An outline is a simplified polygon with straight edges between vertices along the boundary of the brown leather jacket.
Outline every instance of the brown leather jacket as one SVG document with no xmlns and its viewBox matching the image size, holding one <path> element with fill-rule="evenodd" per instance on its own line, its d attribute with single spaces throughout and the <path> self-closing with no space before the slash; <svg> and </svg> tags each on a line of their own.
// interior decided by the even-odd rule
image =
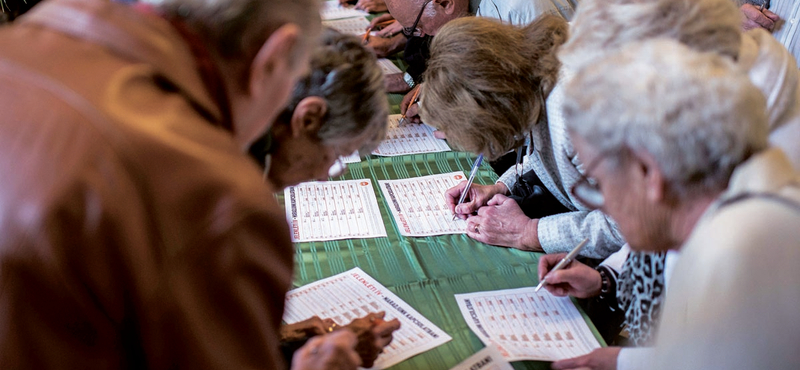
<svg viewBox="0 0 800 370">
<path fill-rule="evenodd" d="M 48 0 L 10 27 L 0 28 L 0 369 L 117 369 L 121 368 L 282 369 L 277 337 L 286 292 L 291 283 L 292 249 L 284 216 L 254 163 L 242 154 L 228 131 L 213 126 L 208 119 L 219 118 L 219 110 L 205 91 L 189 50 L 179 35 L 163 19 L 135 12 L 126 6 L 98 0 Z"/>
</svg>

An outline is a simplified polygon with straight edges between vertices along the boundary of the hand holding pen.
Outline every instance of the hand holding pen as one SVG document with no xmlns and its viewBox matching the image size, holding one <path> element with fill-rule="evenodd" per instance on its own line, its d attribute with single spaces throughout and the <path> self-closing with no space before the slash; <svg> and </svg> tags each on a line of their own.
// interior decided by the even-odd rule
<svg viewBox="0 0 800 370">
<path fill-rule="evenodd" d="M 773 32 L 776 23 L 781 19 L 778 15 L 768 9 L 767 0 L 763 0 L 761 4 L 757 6 L 750 4 L 745 4 L 740 7 L 740 12 L 743 14 L 742 29 L 746 31 L 757 28 L 763 28 L 768 31 Z"/>
<path fill-rule="evenodd" d="M 588 244 L 588 237 L 575 247 L 570 253 L 548 254 L 540 256 L 538 266 L 540 282 L 536 289 L 537 293 L 542 286 L 552 294 L 558 296 L 573 296 L 579 298 L 587 298 L 599 295 L 602 285 L 602 281 L 600 273 L 596 270 L 576 260 L 575 259 L 583 248 Z"/>
<path fill-rule="evenodd" d="M 470 174 L 468 179 L 464 184 L 457 202 L 454 204 L 452 203 L 453 195 L 450 190 L 456 189 L 452 188 L 446 192 L 446 196 L 453 212 L 453 220 L 456 220 L 460 215 L 456 213 L 455 209 L 464 202 L 469 192 L 478 170 L 483 160 L 483 154 L 479 154 L 472 166 Z M 460 183 L 456 188 L 461 187 Z"/>
</svg>

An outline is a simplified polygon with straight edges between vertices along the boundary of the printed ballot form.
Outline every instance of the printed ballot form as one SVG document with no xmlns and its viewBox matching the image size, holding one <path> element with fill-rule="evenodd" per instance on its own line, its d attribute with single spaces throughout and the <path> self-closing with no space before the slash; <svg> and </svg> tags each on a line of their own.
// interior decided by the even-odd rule
<svg viewBox="0 0 800 370">
<path fill-rule="evenodd" d="M 451 150 L 445 141 L 434 137 L 433 133 L 434 129 L 427 125 L 423 124 L 405 124 L 401 126 L 399 123 L 402 115 L 390 115 L 387 136 L 371 154 L 382 156 L 395 156 L 426 153 L 442 152 Z"/>
<path fill-rule="evenodd" d="M 376 360 L 374 368 L 384 368 L 392 366 L 404 360 L 450 341 L 451 337 L 390 291 L 359 268 L 354 269 L 307 285 L 288 292 L 285 311 L 283 319 L 288 323 L 300 322 L 316 315 L 323 319 L 330 318 L 339 325 L 346 325 L 354 319 L 365 316 L 369 313 L 385 311 L 387 321 L 396 318 L 401 322 L 401 328 L 394 333 L 392 342 Z"/>
<path fill-rule="evenodd" d="M 369 27 L 370 23 L 367 19 L 360 15 L 359 17 L 342 19 L 326 20 L 322 22 L 322 26 L 331 28 L 341 33 L 350 35 L 361 36 L 365 34 L 367 28 Z"/>
<path fill-rule="evenodd" d="M 427 236 L 451 234 L 466 234 L 466 220 L 457 219 L 453 221 L 453 214 L 448 207 L 444 192 L 467 178 L 463 172 L 453 172 L 451 173 L 396 180 L 379 180 L 379 185 L 402 236 Z"/>
<path fill-rule="evenodd" d="M 573 303 L 568 297 L 555 297 L 545 290 L 535 293 L 534 287 L 518 289 L 483 292 L 455 295 L 458 304 L 463 316 L 471 330 L 488 346 L 495 345 L 508 361 L 532 360 L 545 361 L 553 361 L 585 355 L 600 346 L 593 334 Z"/>
<path fill-rule="evenodd" d="M 512 367 L 495 346 L 489 345 L 450 370 L 514 370 Z"/>
<path fill-rule="evenodd" d="M 302 183 L 284 190 L 286 214 L 292 233 L 292 242 L 322 241 L 345 239 L 386 237 L 387 236 L 378 204 L 370 179 L 360 179 L 356 180 Z"/>
<path fill-rule="evenodd" d="M 341 6 L 337 0 L 329 0 L 324 2 L 320 13 L 322 20 L 329 20 L 349 18 L 362 17 L 362 18 L 370 14 L 365 11 L 355 9 L 353 6 Z"/>
</svg>

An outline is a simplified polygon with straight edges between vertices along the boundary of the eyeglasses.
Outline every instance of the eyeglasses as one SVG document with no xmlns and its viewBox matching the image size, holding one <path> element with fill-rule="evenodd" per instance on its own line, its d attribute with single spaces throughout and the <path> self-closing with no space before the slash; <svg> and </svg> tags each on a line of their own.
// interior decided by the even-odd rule
<svg viewBox="0 0 800 370">
<path fill-rule="evenodd" d="M 402 32 L 406 38 L 409 38 L 415 35 L 418 24 L 423 14 L 426 7 L 432 0 L 426 0 L 423 4 L 422 8 L 419 13 L 415 21 L 412 26 L 413 27 L 404 27 L 402 31 Z"/>
<path fill-rule="evenodd" d="M 579 201 L 588 207 L 594 209 L 602 208 L 604 204 L 604 197 L 599 185 L 596 180 L 581 173 L 581 177 L 571 188 L 571 194 Z M 589 173 L 599 165 L 608 153 L 602 153 L 597 157 L 586 168 L 585 174 Z"/>
<path fill-rule="evenodd" d="M 344 161 L 341 153 L 338 147 L 334 147 L 334 151 L 336 158 L 334 162 L 328 171 L 328 176 L 332 178 L 338 177 L 343 175 L 347 170 L 347 165 Z"/>
</svg>

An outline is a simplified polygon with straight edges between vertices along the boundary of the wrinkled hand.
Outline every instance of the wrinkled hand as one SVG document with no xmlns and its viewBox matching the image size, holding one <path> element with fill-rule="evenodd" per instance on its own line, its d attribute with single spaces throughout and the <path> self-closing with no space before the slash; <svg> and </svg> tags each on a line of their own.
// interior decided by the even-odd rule
<svg viewBox="0 0 800 370">
<path fill-rule="evenodd" d="M 384 80 L 385 84 L 385 88 L 388 93 L 406 93 L 410 88 L 404 79 L 403 73 L 395 73 L 386 75 Z"/>
<path fill-rule="evenodd" d="M 364 10 L 370 12 L 384 12 L 388 10 L 388 9 L 384 0 L 359 0 L 355 6 L 356 9 Z"/>
<path fill-rule="evenodd" d="M 404 48 L 407 40 L 402 34 L 398 34 L 389 38 L 377 37 L 369 37 L 368 41 L 365 47 L 373 51 L 378 58 L 384 58 L 398 52 Z"/>
<path fill-rule="evenodd" d="M 384 321 L 385 312 L 371 313 L 364 317 L 355 319 L 349 324 L 344 327 L 355 333 L 358 339 L 358 343 L 355 348 L 362 361 L 362 366 L 368 368 L 372 367 L 379 354 L 383 352 L 383 348 L 387 346 L 393 340 L 393 332 L 400 328 L 400 322 L 396 319 L 389 321 Z"/>
<path fill-rule="evenodd" d="M 531 219 L 526 216 L 515 201 L 502 194 L 496 194 L 487 202 L 486 206 L 479 208 L 476 216 L 470 216 L 467 220 L 467 235 L 476 240 L 488 244 L 514 248 L 527 251 L 542 251 L 538 238 L 538 219 Z"/>
<path fill-rule="evenodd" d="M 330 334 L 313 337 L 293 355 L 292 365 L 291 370 L 354 370 L 362 364 L 361 359 L 355 349 L 357 338 L 353 332 L 348 330 L 340 330 Z"/>
<path fill-rule="evenodd" d="M 740 7 L 740 10 L 744 17 L 742 24 L 742 30 L 746 31 L 757 28 L 763 28 L 768 31 L 772 32 L 774 30 L 775 24 L 780 18 L 778 15 L 767 9 L 760 10 L 752 4 L 745 4 Z"/>
<path fill-rule="evenodd" d="M 403 31 L 403 25 L 396 21 L 393 22 L 385 26 L 378 31 L 377 32 L 377 36 L 386 38 L 391 37 L 398 34 Z M 372 29 L 376 29 L 375 25 L 376 25 L 382 22 L 378 22 L 376 23 L 371 23 Z M 377 19 L 381 17 L 377 17 Z"/>
<path fill-rule="evenodd" d="M 606 347 L 597 349 L 586 355 L 574 358 L 554 362 L 552 365 L 552 369 L 564 370 L 569 369 L 580 369 L 603 370 L 616 370 L 617 366 L 617 360 L 621 347 Z"/>
<path fill-rule="evenodd" d="M 309 319 L 292 324 L 281 325 L 280 330 L 280 342 L 289 342 L 296 341 L 330 332 L 338 326 L 335 323 L 332 319 L 322 319 L 317 316 L 314 316 Z"/>
<path fill-rule="evenodd" d="M 551 294 L 558 296 L 565 296 L 570 295 L 579 298 L 584 298 L 593 297 L 599 295 L 602 284 L 601 277 L 598 271 L 580 262 L 574 260 L 566 267 L 560 270 L 547 275 L 554 266 L 562 259 L 566 256 L 566 253 L 542 255 L 539 259 L 538 269 L 540 281 L 547 276 L 547 282 L 543 287 L 548 290 Z"/>
<path fill-rule="evenodd" d="M 507 194 L 507 189 L 504 183 L 499 183 L 492 185 L 482 185 L 473 183 L 470 188 L 464 202 L 460 205 L 456 206 L 465 187 L 468 181 L 462 181 L 462 182 L 446 191 L 445 194 L 446 201 L 452 213 L 462 219 L 466 219 L 488 203 L 496 194 Z"/>
</svg>

